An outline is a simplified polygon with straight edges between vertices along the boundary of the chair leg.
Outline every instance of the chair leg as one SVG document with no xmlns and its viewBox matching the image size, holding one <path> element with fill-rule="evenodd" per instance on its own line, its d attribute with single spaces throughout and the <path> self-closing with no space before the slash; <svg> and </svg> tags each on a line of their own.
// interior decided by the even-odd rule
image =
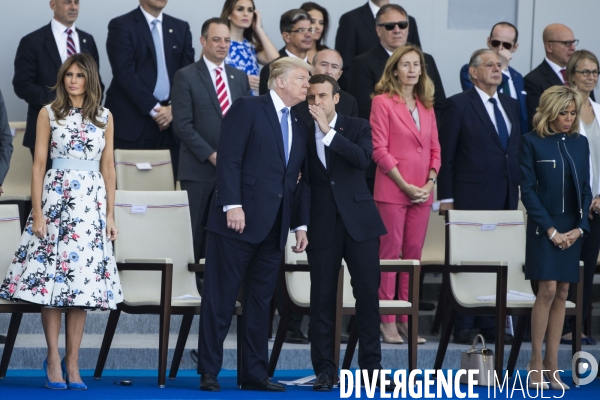
<svg viewBox="0 0 600 400">
<path fill-rule="evenodd" d="M 442 323 L 443 317 L 446 313 L 447 309 L 446 304 L 446 288 L 443 283 L 442 286 L 434 319 L 431 330 L 431 335 L 436 335 L 439 333 Z"/>
<path fill-rule="evenodd" d="M 169 379 L 175 379 L 177 375 L 180 364 L 185 348 L 189 333 L 194 317 L 193 313 L 188 315 L 183 315 L 177 342 L 173 357 L 169 374 Z"/>
<path fill-rule="evenodd" d="M 269 362 L 268 369 L 268 376 L 273 377 L 283 344 L 285 337 L 290 316 L 290 310 L 284 307 L 283 313 L 280 317 L 279 323 Z"/>
<path fill-rule="evenodd" d="M 243 315 L 237 315 L 236 319 L 237 323 L 236 334 L 237 332 L 236 339 L 236 343 L 237 365 L 237 383 L 238 387 L 241 386 L 241 382 L 243 374 L 242 353 L 242 335 L 243 329 L 242 325 L 243 321 Z"/>
<path fill-rule="evenodd" d="M 417 360 L 418 332 L 418 314 L 416 315 L 408 314 L 408 328 L 410 337 L 408 338 L 409 340 L 408 347 L 409 345 L 408 358 L 408 365 L 409 373 L 417 368 Z"/>
<path fill-rule="evenodd" d="M 6 374 L 18 332 L 23 315 L 23 313 L 12 313 L 7 334 L 7 338 L 4 347 L 2 358 L 0 364 L 0 379 L 4 379 Z"/>
<path fill-rule="evenodd" d="M 270 340 L 273 336 L 273 325 L 276 308 L 275 303 L 275 296 L 273 296 L 270 306 L 270 314 L 268 332 L 268 337 Z"/>
<path fill-rule="evenodd" d="M 453 328 L 456 311 L 453 307 L 450 307 L 450 311 L 446 313 L 447 317 L 442 327 L 442 332 L 434 366 L 434 370 L 441 370 L 445 356 L 452 331 Z"/>
<path fill-rule="evenodd" d="M 100 379 L 104 368 L 111 345 L 121 312 L 121 310 L 118 309 L 110 311 L 108 320 L 98 358 L 96 368 L 94 372 L 94 379 Z"/>
<path fill-rule="evenodd" d="M 503 369 L 504 355 L 504 342 L 505 334 L 506 318 L 505 309 L 501 309 L 496 315 L 495 340 L 495 369 L 498 377 L 502 376 Z"/>
<path fill-rule="evenodd" d="M 349 369 L 351 365 L 352 359 L 354 355 L 356 347 L 358 340 L 358 332 L 355 320 L 355 316 L 353 315 L 350 320 L 348 329 L 349 333 L 349 337 L 342 365 L 342 369 Z"/>
<path fill-rule="evenodd" d="M 519 316 L 517 322 L 515 329 L 515 335 L 513 339 L 513 343 L 507 365 L 507 370 L 509 378 L 513 376 L 518 356 L 523 340 L 524 335 L 529 317 L 523 316 Z"/>
<path fill-rule="evenodd" d="M 164 388 L 166 385 L 166 373 L 167 365 L 168 347 L 170 324 L 170 309 L 166 308 L 161 311 L 160 317 L 159 340 L 159 349 L 158 372 L 158 382 L 159 388 Z"/>
</svg>

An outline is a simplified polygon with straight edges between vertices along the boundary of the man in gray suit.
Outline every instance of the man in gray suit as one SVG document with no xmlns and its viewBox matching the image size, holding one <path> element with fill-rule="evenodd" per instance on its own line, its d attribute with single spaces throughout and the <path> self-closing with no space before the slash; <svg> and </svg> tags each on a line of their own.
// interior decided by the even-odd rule
<svg viewBox="0 0 600 400">
<path fill-rule="evenodd" d="M 212 18 L 203 23 L 201 41 L 204 51 L 199 61 L 179 70 L 174 77 L 172 92 L 173 131 L 181 140 L 178 176 L 182 189 L 188 192 L 195 256 L 196 261 L 205 256 L 205 231 L 202 221 L 216 182 L 217 149 L 223 117 L 233 102 L 240 97 L 251 95 L 247 74 L 223 63 L 230 47 L 230 32 L 226 22 L 218 18 Z"/>
</svg>

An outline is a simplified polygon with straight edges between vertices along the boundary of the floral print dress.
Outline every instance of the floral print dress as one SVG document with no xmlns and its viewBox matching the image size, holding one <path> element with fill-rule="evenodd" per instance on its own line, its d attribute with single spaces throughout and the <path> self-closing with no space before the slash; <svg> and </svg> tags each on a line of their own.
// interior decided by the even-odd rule
<svg viewBox="0 0 600 400">
<path fill-rule="evenodd" d="M 254 45 L 246 39 L 241 42 L 231 41 L 229 53 L 225 60 L 226 64 L 244 72 L 248 75 L 252 75 L 259 76 L 259 65 L 258 63 L 256 49 Z M 252 95 L 257 95 L 253 90 Z"/>
<path fill-rule="evenodd" d="M 122 291 L 112 246 L 106 235 L 106 193 L 104 180 L 100 172 L 59 169 L 50 169 L 45 173 L 42 196 L 42 209 L 47 225 L 47 236 L 42 240 L 32 233 L 33 218 L 30 214 L 18 248 L 6 275 L 0 286 L 0 298 L 19 300 L 55 307 L 75 307 L 105 309 L 116 309 L 116 304 L 123 301 Z M 65 120 L 58 123 L 50 106 L 47 105 L 51 128 L 50 155 L 52 159 L 59 158 L 99 161 L 105 144 L 104 130 L 83 119 L 80 108 L 72 108 Z M 102 109 L 101 121 L 108 122 L 108 109 Z"/>
</svg>

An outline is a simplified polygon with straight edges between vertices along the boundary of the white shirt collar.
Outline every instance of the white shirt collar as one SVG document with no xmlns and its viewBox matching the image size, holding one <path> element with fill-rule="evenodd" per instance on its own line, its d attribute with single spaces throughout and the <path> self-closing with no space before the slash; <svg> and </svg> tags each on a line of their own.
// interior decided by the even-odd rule
<svg viewBox="0 0 600 400">
<path fill-rule="evenodd" d="M 295 58 L 299 58 L 299 57 L 287 50 L 289 49 L 286 48 L 284 49 L 286 53 L 289 57 Z M 306 56 L 303 60 L 306 62 L 308 62 L 308 58 Z"/>
<path fill-rule="evenodd" d="M 209 60 L 207 58 L 204 54 L 203 57 L 203 59 L 206 64 L 209 71 L 212 71 L 219 67 L 224 71 L 225 69 L 225 65 L 223 61 L 220 65 L 217 65 L 213 63 Z"/>
<path fill-rule="evenodd" d="M 275 91 L 271 89 L 270 91 L 270 95 L 273 101 L 275 108 L 278 113 L 282 112 L 281 111 L 284 107 L 290 109 L 290 107 L 287 107 L 283 101 Z"/>
<path fill-rule="evenodd" d="M 375 4 L 370 0 L 369 1 L 368 3 L 374 17 L 376 17 L 377 12 L 380 10 L 380 7 Z"/>
<path fill-rule="evenodd" d="M 143 14 L 149 25 L 156 19 L 158 19 L 161 23 L 162 25 L 163 18 L 163 14 L 162 10 L 158 17 L 155 17 L 149 13 L 140 5 L 139 7 Z"/>
<path fill-rule="evenodd" d="M 394 52 L 389 50 L 381 43 L 380 43 L 381 45 L 388 54 L 391 57 L 393 53 Z"/>
<path fill-rule="evenodd" d="M 338 116 L 337 112 L 336 112 L 334 117 L 330 123 L 329 122 L 329 126 L 333 129 L 335 129 L 335 127 L 337 120 Z M 314 122 L 316 127 L 317 132 L 320 132 L 320 129 L 318 124 L 315 120 Z"/>
<path fill-rule="evenodd" d="M 59 35 L 66 32 L 67 28 L 68 30 L 69 28 L 54 18 L 52 18 L 51 23 L 51 28 L 53 32 L 53 34 L 57 35 L 58 34 Z M 73 32 L 76 32 L 75 24 L 73 24 L 70 29 L 72 29 Z"/>
<path fill-rule="evenodd" d="M 545 57 L 545 61 L 549 64 L 553 71 L 563 80 L 562 74 L 559 71 L 566 68 L 561 67 L 557 64 Z"/>
<path fill-rule="evenodd" d="M 498 96 L 497 91 L 495 91 L 493 96 L 490 96 L 482 90 L 476 86 L 474 84 L 474 87 L 481 98 L 484 104 L 486 104 L 489 100 L 490 98 L 494 98 L 499 104 L 499 100 Z"/>
</svg>

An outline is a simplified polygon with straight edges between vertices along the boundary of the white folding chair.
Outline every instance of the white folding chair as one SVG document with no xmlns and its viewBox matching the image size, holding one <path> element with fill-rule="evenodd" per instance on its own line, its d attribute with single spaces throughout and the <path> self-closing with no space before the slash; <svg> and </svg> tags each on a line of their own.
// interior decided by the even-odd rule
<svg viewBox="0 0 600 400">
<path fill-rule="evenodd" d="M 117 190 L 138 191 L 174 191 L 175 185 L 170 154 L 169 150 L 125 150 L 119 149 L 114 151 Z"/>
</svg>

